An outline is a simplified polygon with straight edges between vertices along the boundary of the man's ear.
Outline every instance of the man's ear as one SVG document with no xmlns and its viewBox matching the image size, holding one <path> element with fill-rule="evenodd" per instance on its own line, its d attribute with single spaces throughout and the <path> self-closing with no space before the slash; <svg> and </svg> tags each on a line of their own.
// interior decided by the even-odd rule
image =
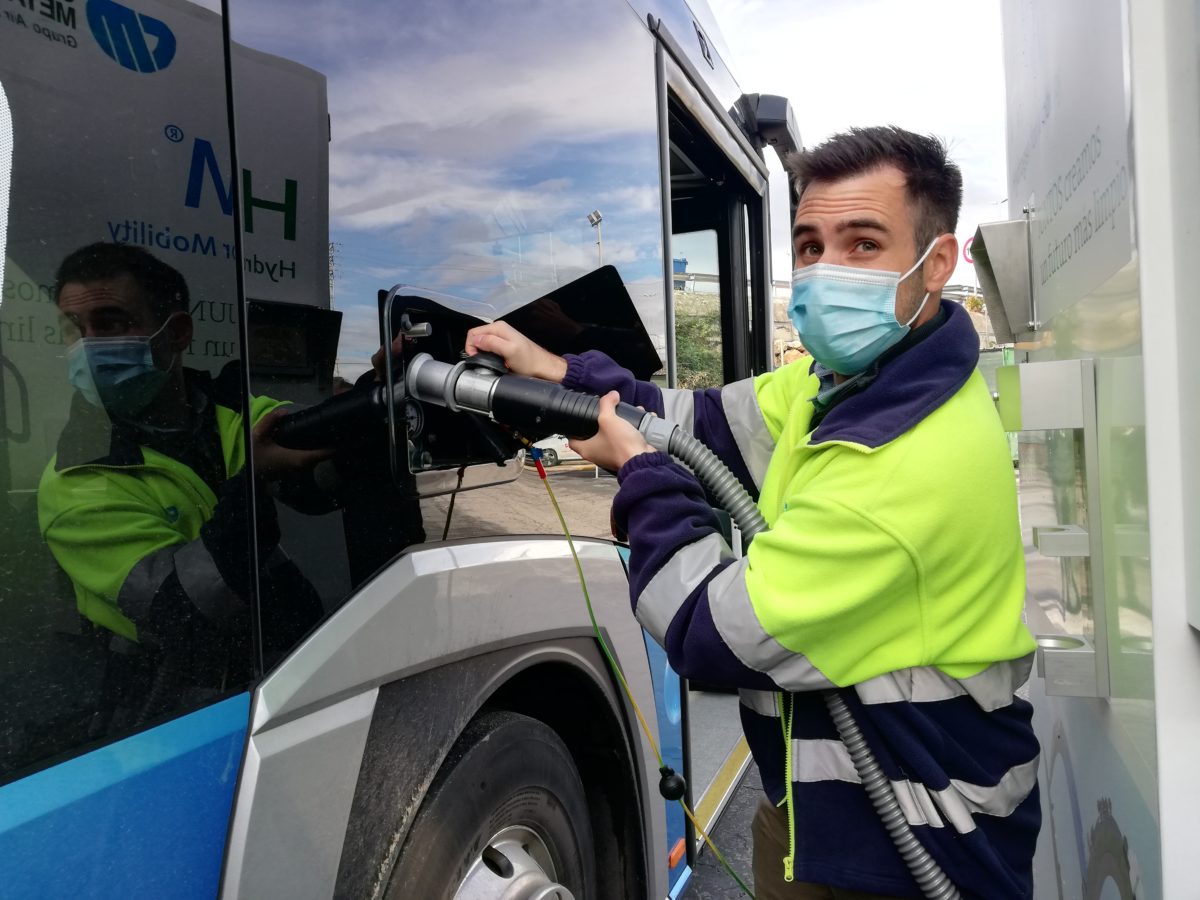
<svg viewBox="0 0 1200 900">
<path fill-rule="evenodd" d="M 937 297 L 953 275 L 958 259 L 958 245 L 956 237 L 951 234 L 944 234 L 938 237 L 938 242 L 931 251 L 923 266 L 924 289 L 933 297 Z"/>
</svg>

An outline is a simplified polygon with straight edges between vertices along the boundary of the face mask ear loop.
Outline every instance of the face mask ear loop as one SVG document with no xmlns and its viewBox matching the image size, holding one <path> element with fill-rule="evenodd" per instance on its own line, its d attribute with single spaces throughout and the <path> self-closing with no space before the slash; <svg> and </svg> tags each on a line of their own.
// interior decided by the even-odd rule
<svg viewBox="0 0 1200 900">
<path fill-rule="evenodd" d="M 158 336 L 162 334 L 171 320 L 177 315 L 179 310 L 168 315 L 159 329 L 147 337 L 147 340 L 153 342 Z"/>
<path fill-rule="evenodd" d="M 900 277 L 899 282 L 903 282 L 906 279 L 918 269 L 928 257 L 939 241 L 942 235 L 937 235 L 930 243 L 924 252 L 912 267 Z"/>
<path fill-rule="evenodd" d="M 168 323 L 181 311 L 176 311 L 171 313 L 156 332 L 147 337 L 151 352 L 151 361 L 154 362 L 155 368 L 158 368 L 157 364 L 153 359 L 153 342 L 167 327 Z M 163 371 L 170 371 L 181 356 L 181 351 L 172 353 L 171 360 L 167 367 Z"/>
<path fill-rule="evenodd" d="M 941 234 L 932 240 L 924 252 L 914 265 L 900 278 L 898 284 L 903 281 L 919 268 L 928 257 L 941 238 Z M 905 328 L 911 327 L 912 323 L 921 313 L 930 296 L 930 292 L 926 292 L 921 303 L 916 311 L 910 319 L 903 324 Z"/>
<path fill-rule="evenodd" d="M 930 296 L 930 292 L 926 292 L 922 301 L 917 310 L 909 320 L 904 325 L 905 328 L 910 328 L 914 320 L 919 316 Z"/>
</svg>

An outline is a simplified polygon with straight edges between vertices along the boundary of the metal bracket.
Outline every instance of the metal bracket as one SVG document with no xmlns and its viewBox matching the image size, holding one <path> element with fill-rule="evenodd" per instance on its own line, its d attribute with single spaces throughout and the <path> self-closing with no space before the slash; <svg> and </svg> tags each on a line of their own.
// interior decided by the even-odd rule
<svg viewBox="0 0 1200 900">
<path fill-rule="evenodd" d="M 1088 638 L 1078 635 L 1037 635 L 1036 667 L 1037 675 L 1045 680 L 1045 691 L 1049 696 L 1094 697 L 1104 696 L 1099 690 L 1095 647 Z"/>
<path fill-rule="evenodd" d="M 1033 526 L 1033 544 L 1042 555 L 1050 557 L 1086 557 L 1090 555 L 1089 536 L 1085 529 L 1076 525 L 1054 525 L 1050 526 Z"/>
</svg>

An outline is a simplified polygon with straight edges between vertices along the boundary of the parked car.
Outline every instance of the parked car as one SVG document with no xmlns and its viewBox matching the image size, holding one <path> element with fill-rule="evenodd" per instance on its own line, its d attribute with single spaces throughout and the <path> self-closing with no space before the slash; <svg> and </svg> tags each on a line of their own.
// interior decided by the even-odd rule
<svg viewBox="0 0 1200 900">
<path fill-rule="evenodd" d="M 547 467 L 552 467 L 564 463 L 583 462 L 582 457 L 569 447 L 566 436 L 554 435 L 535 442 L 534 447 L 541 450 L 543 465 Z M 534 462 L 531 454 L 526 454 L 525 463 L 532 466 Z"/>
</svg>

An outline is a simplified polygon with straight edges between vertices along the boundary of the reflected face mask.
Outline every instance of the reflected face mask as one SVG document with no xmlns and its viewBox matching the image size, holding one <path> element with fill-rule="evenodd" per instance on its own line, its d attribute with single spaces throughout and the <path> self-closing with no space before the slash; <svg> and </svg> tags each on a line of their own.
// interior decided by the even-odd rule
<svg viewBox="0 0 1200 900">
<path fill-rule="evenodd" d="M 861 372 L 909 332 L 911 324 L 920 314 L 929 298 L 928 291 L 913 316 L 905 324 L 897 321 L 896 304 L 899 285 L 919 268 L 937 243 L 936 237 L 906 273 L 891 272 L 821 263 L 816 263 L 794 271 L 789 313 L 804 346 L 816 360 L 839 374 L 850 376 Z"/>
<path fill-rule="evenodd" d="M 81 338 L 70 346 L 67 353 L 70 383 L 93 405 L 105 409 L 113 416 L 128 417 L 140 412 L 159 394 L 169 378 L 170 372 L 157 368 L 153 358 L 153 342 L 166 328 L 165 324 L 151 336 L 104 338 Z"/>
</svg>

